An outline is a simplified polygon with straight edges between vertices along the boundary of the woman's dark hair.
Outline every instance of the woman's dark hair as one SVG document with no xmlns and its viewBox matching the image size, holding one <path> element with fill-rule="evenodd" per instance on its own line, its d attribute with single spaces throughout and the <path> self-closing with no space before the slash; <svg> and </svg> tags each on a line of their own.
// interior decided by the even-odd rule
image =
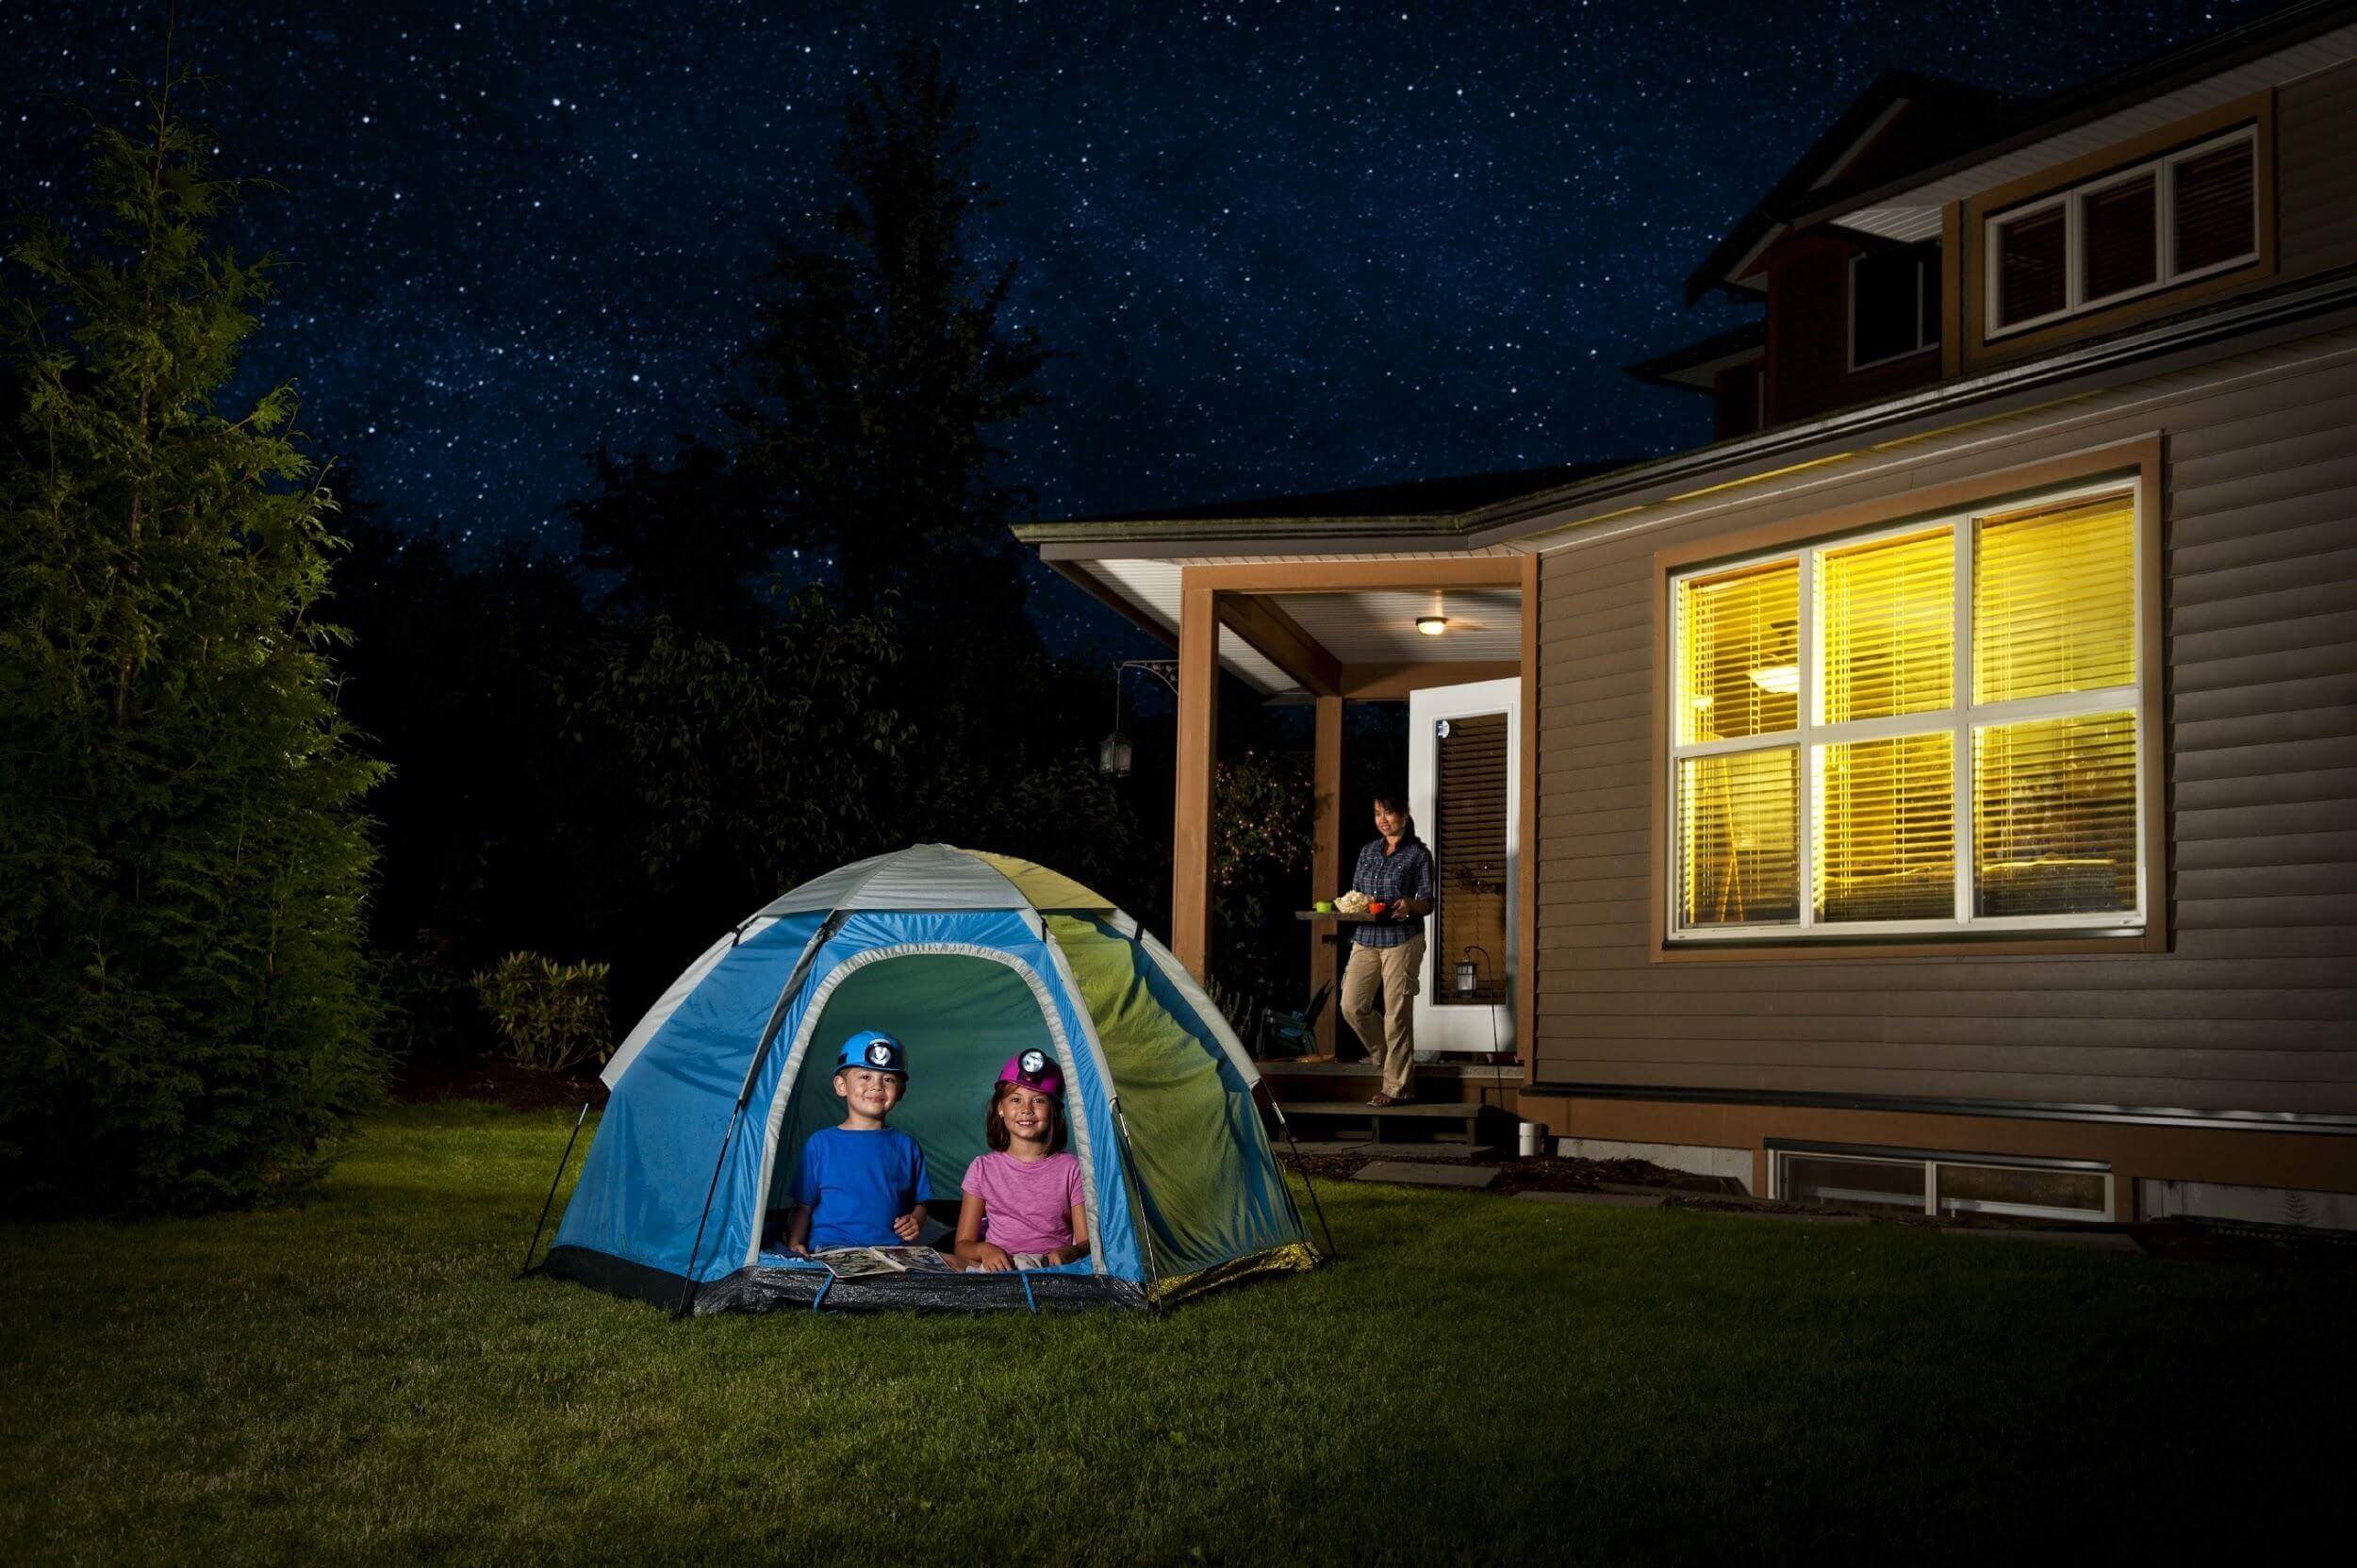
<svg viewBox="0 0 2357 1568">
<path fill-rule="evenodd" d="M 1011 1137 L 1000 1114 L 1000 1105 L 1007 1096 L 1021 1085 L 1004 1081 L 997 1082 L 985 1114 L 985 1139 L 991 1150 L 1004 1152 L 1011 1147 Z M 1066 1124 L 1061 1098 L 1048 1097 L 1053 1111 L 1053 1126 L 1049 1141 L 1049 1153 L 1061 1152 L 1066 1145 Z"/>
</svg>

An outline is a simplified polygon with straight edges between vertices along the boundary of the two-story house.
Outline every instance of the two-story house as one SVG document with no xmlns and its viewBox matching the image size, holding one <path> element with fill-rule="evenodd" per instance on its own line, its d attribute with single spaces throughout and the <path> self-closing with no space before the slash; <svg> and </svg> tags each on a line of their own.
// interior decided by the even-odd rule
<svg viewBox="0 0 2357 1568">
<path fill-rule="evenodd" d="M 1197 966 L 1207 949 L 1211 686 L 1218 671 L 1319 704 L 1320 888 L 1334 881 L 1343 830 L 1330 812 L 1344 701 L 1409 699 L 1420 819 L 1438 817 L 1443 894 L 1419 1017 L 1442 1049 L 1487 1042 L 1450 1014 L 1450 898 L 1504 955 L 1473 998 L 1524 1064 L 1519 1107 L 1582 1153 L 1631 1153 L 1738 1177 L 1755 1192 L 1957 1213 L 2120 1219 L 2184 1213 L 2357 1225 L 2357 7 L 2304 3 L 2040 101 L 1894 74 L 1871 87 L 1705 259 L 1687 288 L 1759 300 L 1762 320 L 1635 369 L 1715 400 L 1712 442 L 1600 474 L 1338 497 L 1017 531 L 1070 577 L 1175 640 L 1182 672 L 1173 946 Z M 1502 823 L 1496 873 L 1451 884 L 1448 815 Z M 1458 777 L 1497 779 L 1495 810 L 1449 795 Z"/>
</svg>

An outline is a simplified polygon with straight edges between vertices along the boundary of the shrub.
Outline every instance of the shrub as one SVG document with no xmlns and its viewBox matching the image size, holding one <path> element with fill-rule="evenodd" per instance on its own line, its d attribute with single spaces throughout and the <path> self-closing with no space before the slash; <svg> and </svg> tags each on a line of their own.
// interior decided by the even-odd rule
<svg viewBox="0 0 2357 1568">
<path fill-rule="evenodd" d="M 604 964 L 560 965 L 539 954 L 514 951 L 471 978 L 477 994 L 518 1064 L 552 1072 L 565 1072 L 593 1058 L 602 1061 L 611 1048 L 611 1033 L 605 988 L 610 966 Z"/>
</svg>

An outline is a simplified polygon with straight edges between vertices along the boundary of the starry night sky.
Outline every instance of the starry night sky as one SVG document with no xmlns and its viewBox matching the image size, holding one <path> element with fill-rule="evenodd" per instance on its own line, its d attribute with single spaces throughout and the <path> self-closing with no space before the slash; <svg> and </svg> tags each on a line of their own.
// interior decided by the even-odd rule
<svg viewBox="0 0 2357 1568">
<path fill-rule="evenodd" d="M 1632 383 L 1621 367 L 1745 319 L 1739 306 L 1682 307 L 1681 278 L 1877 71 L 1894 65 L 2035 93 L 2055 90 L 2265 8 L 2215 3 L 2055 6 L 2049 0 L 1746 4 L 1621 0 L 1547 6 L 1252 0 L 1215 6 L 1024 3 L 760 7 L 704 0 L 547 4 L 184 0 L 178 55 L 221 80 L 197 104 L 227 172 L 288 187 L 240 218 L 245 246 L 268 246 L 288 263 L 250 356 L 252 376 L 297 381 L 316 449 L 344 457 L 392 518 L 486 540 L 533 534 L 565 547 L 560 503 L 583 487 L 590 448 L 667 450 L 672 432 L 717 428 L 715 366 L 740 348 L 773 236 L 814 236 L 837 197 L 828 160 L 853 82 L 911 35 L 938 41 L 980 134 L 978 170 L 1002 201 L 983 221 L 981 259 L 1021 262 L 1015 315 L 1065 353 L 1047 375 L 1057 403 L 1014 438 L 1013 470 L 1047 519 L 1671 450 L 1708 437 L 1704 400 Z M 79 158 L 62 99 L 124 112 L 111 74 L 158 72 L 163 6 L 0 0 L 0 171 L 10 204 L 54 210 Z"/>
</svg>

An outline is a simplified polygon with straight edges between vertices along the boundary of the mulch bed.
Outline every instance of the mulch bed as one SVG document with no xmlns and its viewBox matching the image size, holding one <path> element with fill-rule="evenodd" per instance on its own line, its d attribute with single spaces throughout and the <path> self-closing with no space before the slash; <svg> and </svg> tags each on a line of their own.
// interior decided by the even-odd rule
<svg viewBox="0 0 2357 1568">
<path fill-rule="evenodd" d="M 1772 1201 L 1748 1196 L 1728 1180 L 1669 1169 L 1636 1160 L 1602 1161 L 1549 1156 L 1523 1158 L 1491 1149 L 1451 1164 L 1498 1167 L 1500 1175 L 1484 1193 L 1507 1197 L 1528 1191 L 1656 1193 L 1673 1206 L 1706 1211 L 1792 1213 L 1855 1213 L 1879 1223 L 1922 1229 L 2065 1230 L 2068 1225 L 1957 1220 L 1883 1209 L 1847 1210 Z M 2260 1266 L 2347 1266 L 2357 1258 L 2357 1236 L 2329 1231 L 2307 1233 L 2266 1227 L 2174 1220 L 2100 1228 L 2126 1231 L 2147 1254 L 2181 1261 L 2219 1262 Z M 1345 1152 L 1304 1148 L 1298 1156 L 1281 1146 L 1276 1150 L 1279 1164 L 1320 1180 L 1347 1181 L 1365 1164 L 1395 1156 L 1396 1148 L 1357 1147 Z"/>
</svg>

